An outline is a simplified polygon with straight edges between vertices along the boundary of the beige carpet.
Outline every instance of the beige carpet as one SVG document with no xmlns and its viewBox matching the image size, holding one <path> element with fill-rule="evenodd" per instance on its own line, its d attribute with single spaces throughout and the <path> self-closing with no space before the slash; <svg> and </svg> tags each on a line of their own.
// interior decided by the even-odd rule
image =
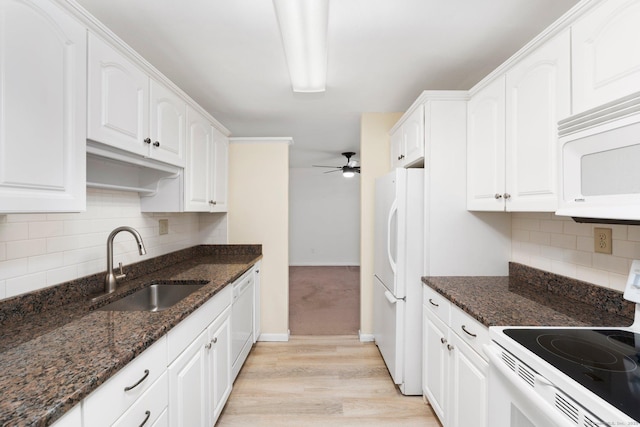
<svg viewBox="0 0 640 427">
<path fill-rule="evenodd" d="M 304 267 L 289 267 L 289 327 L 292 335 L 344 335 L 357 334 L 359 329 L 360 303 L 360 281 L 359 266 L 304 266 Z"/>
</svg>

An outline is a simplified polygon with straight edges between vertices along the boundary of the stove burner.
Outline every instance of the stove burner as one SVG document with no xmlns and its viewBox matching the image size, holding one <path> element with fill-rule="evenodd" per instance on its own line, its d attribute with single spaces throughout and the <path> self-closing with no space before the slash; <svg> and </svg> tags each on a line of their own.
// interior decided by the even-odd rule
<svg viewBox="0 0 640 427">
<path fill-rule="evenodd" d="M 637 368 L 636 363 L 624 354 L 613 348 L 578 338 L 566 335 L 554 334 L 542 334 L 537 337 L 538 344 L 547 351 L 561 358 L 573 363 L 586 367 L 603 371 L 616 372 L 631 372 Z"/>
</svg>

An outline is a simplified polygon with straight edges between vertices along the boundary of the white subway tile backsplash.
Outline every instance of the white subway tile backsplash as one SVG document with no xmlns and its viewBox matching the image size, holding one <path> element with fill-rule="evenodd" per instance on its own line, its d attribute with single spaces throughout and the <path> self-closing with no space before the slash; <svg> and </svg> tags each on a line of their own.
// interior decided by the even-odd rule
<svg viewBox="0 0 640 427">
<path fill-rule="evenodd" d="M 47 286 L 46 279 L 46 273 L 42 272 L 20 276 L 6 281 L 6 297 L 12 297 L 26 292 L 30 292 Z"/>
<path fill-rule="evenodd" d="M 23 275 L 27 274 L 28 268 L 27 258 L 23 258 L 21 259 L 9 260 L 0 262 L 0 280 L 17 277 Z"/>
<path fill-rule="evenodd" d="M 6 243 L 6 259 L 12 259 L 23 258 L 45 254 L 47 246 L 46 243 L 46 239 L 35 239 L 31 240 L 11 241 Z"/>
<path fill-rule="evenodd" d="M 126 265 L 202 243 L 213 244 L 225 244 L 227 232 L 226 214 L 168 213 L 140 213 L 139 195 L 135 193 L 87 189 L 87 211 L 78 213 L 24 214 L 0 215 L 0 299 L 5 298 L 100 272 L 106 271 L 106 240 L 109 233 L 118 226 L 128 225 L 137 229 L 143 237 L 148 255 L 139 256 L 133 236 L 125 232 L 119 233 L 115 240 L 114 249 L 115 266 L 121 260 Z M 158 218 L 169 218 L 169 234 L 158 236 Z"/>
<path fill-rule="evenodd" d="M 577 249 L 577 236 L 573 235 L 561 234 L 554 233 L 550 235 L 550 246 L 562 248 L 567 249 Z"/>
<path fill-rule="evenodd" d="M 41 221 L 37 222 L 28 222 L 28 229 L 29 239 L 47 238 L 48 237 L 60 236 L 64 234 L 64 230 L 63 223 L 59 221 Z"/>
<path fill-rule="evenodd" d="M 640 259 L 640 226 L 597 224 L 582 224 L 574 222 L 571 218 L 559 217 L 552 214 L 519 213 L 512 213 L 512 260 L 521 263 L 545 270 L 621 291 L 624 289 L 630 264 L 633 259 Z M 593 239 L 593 227 L 612 228 L 612 255 L 595 253 Z M 548 243 L 546 239 L 547 233 L 549 237 Z"/>
</svg>

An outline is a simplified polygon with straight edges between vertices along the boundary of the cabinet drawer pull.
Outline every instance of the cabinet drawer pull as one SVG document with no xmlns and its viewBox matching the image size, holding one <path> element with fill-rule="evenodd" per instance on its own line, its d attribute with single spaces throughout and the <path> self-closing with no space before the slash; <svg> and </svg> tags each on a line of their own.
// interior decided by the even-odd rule
<svg viewBox="0 0 640 427">
<path fill-rule="evenodd" d="M 150 372 L 149 371 L 148 369 L 145 369 L 143 377 L 134 384 L 131 386 L 125 387 L 124 390 L 126 392 L 131 390 L 135 388 L 139 385 L 148 377 Z"/>
<path fill-rule="evenodd" d="M 430 297 L 429 302 L 429 303 L 436 307 L 439 307 L 439 304 L 435 303 Z"/>
<path fill-rule="evenodd" d="M 476 336 L 477 338 L 477 335 L 468 331 L 465 326 L 466 325 L 462 325 L 461 328 L 464 332 L 470 336 L 475 338 Z"/>
<path fill-rule="evenodd" d="M 138 426 L 140 427 L 142 427 L 146 424 L 150 417 L 151 413 L 148 409 L 145 413 L 146 416 L 142 423 Z"/>
</svg>

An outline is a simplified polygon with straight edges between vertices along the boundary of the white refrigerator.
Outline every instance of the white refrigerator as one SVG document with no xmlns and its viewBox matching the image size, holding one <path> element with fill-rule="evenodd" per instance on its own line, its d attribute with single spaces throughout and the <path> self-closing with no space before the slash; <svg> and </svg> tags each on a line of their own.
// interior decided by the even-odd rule
<svg viewBox="0 0 640 427">
<path fill-rule="evenodd" d="M 395 169 L 394 171 L 376 180 L 375 207 L 374 308 L 374 337 L 392 378 L 404 395 L 421 395 L 421 331 L 422 287 L 421 278 L 424 274 L 424 169 Z"/>
</svg>

